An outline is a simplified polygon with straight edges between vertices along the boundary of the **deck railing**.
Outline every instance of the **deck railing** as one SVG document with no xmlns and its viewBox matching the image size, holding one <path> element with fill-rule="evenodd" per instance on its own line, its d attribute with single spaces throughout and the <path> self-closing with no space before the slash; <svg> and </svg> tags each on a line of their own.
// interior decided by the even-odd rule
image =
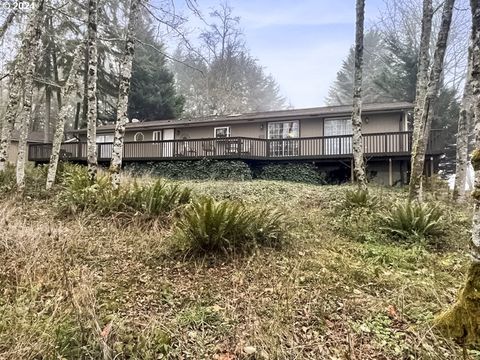
<svg viewBox="0 0 480 360">
<path fill-rule="evenodd" d="M 340 136 L 331 136 L 285 139 L 261 139 L 242 137 L 195 139 L 131 142 L 124 142 L 123 159 L 127 161 L 151 161 L 155 160 L 215 158 L 220 159 L 231 158 L 259 160 L 264 159 L 287 159 L 291 158 L 308 159 L 331 159 L 352 157 L 352 135 L 342 135 Z M 412 132 L 392 132 L 390 133 L 372 133 L 363 135 L 364 150 L 365 156 L 384 156 L 407 155 L 411 152 L 412 142 Z M 86 160 L 87 146 L 86 142 L 71 142 L 61 144 L 61 158 L 67 160 Z M 52 144 L 29 144 L 29 161 L 48 162 L 51 152 Z M 428 154 L 441 153 L 441 132 L 437 130 L 432 130 L 429 140 L 427 150 Z M 99 161 L 108 161 L 111 156 L 113 143 L 97 143 L 97 155 Z"/>
</svg>

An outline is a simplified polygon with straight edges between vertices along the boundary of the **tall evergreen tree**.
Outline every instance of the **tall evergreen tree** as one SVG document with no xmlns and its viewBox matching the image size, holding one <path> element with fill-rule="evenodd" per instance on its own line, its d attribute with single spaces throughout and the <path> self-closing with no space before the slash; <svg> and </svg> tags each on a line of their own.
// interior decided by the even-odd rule
<svg viewBox="0 0 480 360">
<path fill-rule="evenodd" d="M 376 81 L 376 75 L 385 66 L 383 58 L 385 54 L 385 49 L 381 33 L 376 31 L 366 31 L 364 38 L 364 50 L 363 63 L 362 98 L 364 103 L 384 102 L 391 100 L 385 92 L 379 91 Z M 329 105 L 342 105 L 351 104 L 352 100 L 354 80 L 355 56 L 355 48 L 352 46 L 347 57 L 343 62 L 341 67 L 337 74 L 336 79 L 330 88 L 326 101 Z"/>
<path fill-rule="evenodd" d="M 154 34 L 154 29 L 149 23 L 145 17 L 139 19 L 136 31 L 136 37 L 141 43 L 136 47 L 135 58 L 134 57 L 128 112 L 129 118 L 136 118 L 142 121 L 158 120 L 175 118 L 181 115 L 183 110 L 184 98 L 176 93 L 174 74 L 168 69 L 165 56 L 161 53 L 164 47 Z"/>
</svg>

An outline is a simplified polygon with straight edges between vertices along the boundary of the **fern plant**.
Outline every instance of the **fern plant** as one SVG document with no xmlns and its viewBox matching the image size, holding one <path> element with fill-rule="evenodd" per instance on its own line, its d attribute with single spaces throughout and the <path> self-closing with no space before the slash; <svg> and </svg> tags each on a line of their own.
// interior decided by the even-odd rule
<svg viewBox="0 0 480 360">
<path fill-rule="evenodd" d="M 151 184 L 141 185 L 136 182 L 121 184 L 116 190 L 112 187 L 109 175 L 99 175 L 93 184 L 85 167 L 70 167 L 63 175 L 63 189 L 58 200 L 61 210 L 68 213 L 76 213 L 80 211 L 90 211 L 101 215 L 126 214 L 132 214 L 139 213 L 151 217 L 162 215 L 168 213 L 189 202 L 191 197 L 191 190 L 159 180 Z"/>
<path fill-rule="evenodd" d="M 175 237 L 187 251 L 204 253 L 215 252 L 223 252 L 227 253 L 236 250 L 244 250 L 252 247 L 257 244 L 272 246 L 280 243 L 287 237 L 287 228 L 282 214 L 275 210 L 249 208 L 240 203 L 227 200 L 223 201 L 216 201 L 211 198 L 200 198 L 189 206 L 183 214 L 182 218 L 178 221 L 176 230 Z"/>
<path fill-rule="evenodd" d="M 344 200 L 342 205 L 344 209 L 363 208 L 371 208 L 375 206 L 378 202 L 378 198 L 374 195 L 373 195 L 367 190 L 358 188 L 354 190 L 348 190 L 346 191 Z"/>
<path fill-rule="evenodd" d="M 395 204 L 392 209 L 383 214 L 381 218 L 381 229 L 388 233 L 403 239 L 416 238 L 425 238 L 443 233 L 442 218 L 442 211 L 436 206 L 425 203 L 422 204 L 417 202 L 406 201 Z"/>
</svg>

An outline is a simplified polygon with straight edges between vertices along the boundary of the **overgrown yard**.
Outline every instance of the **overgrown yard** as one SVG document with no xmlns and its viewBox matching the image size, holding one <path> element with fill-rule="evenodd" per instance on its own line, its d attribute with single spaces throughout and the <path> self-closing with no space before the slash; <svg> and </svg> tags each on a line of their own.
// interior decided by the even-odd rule
<svg viewBox="0 0 480 360">
<path fill-rule="evenodd" d="M 201 254 L 186 252 L 175 246 L 175 215 L 144 220 L 138 213 L 126 217 L 124 213 L 102 215 L 86 211 L 69 214 L 59 208 L 58 197 L 32 200 L 11 195 L 2 198 L 0 208 L 0 359 L 76 359 L 80 358 L 195 359 L 450 359 L 461 357 L 461 349 L 436 333 L 432 328 L 434 316 L 454 301 L 468 264 L 465 253 L 470 219 L 468 206 L 459 207 L 439 198 L 434 201 L 442 211 L 442 231 L 424 240 L 419 236 L 410 236 L 406 241 L 382 228 L 382 213 L 406 196 L 403 191 L 374 188 L 371 203 L 350 206 L 344 201 L 350 186 L 321 186 L 265 181 L 231 182 L 182 182 L 178 185 L 191 187 L 193 196 L 211 196 L 217 200 L 234 199 L 255 207 L 276 207 L 286 214 L 290 235 L 288 242 L 280 246 L 258 246 L 245 251 Z M 470 350 L 470 357 L 480 353 Z"/>
</svg>

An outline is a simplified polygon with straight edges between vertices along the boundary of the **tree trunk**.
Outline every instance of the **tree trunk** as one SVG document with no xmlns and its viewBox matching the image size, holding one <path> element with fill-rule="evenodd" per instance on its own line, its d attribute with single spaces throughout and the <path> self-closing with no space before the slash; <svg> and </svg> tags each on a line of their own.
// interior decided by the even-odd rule
<svg viewBox="0 0 480 360">
<path fill-rule="evenodd" d="M 471 80 L 472 102 L 474 112 L 475 124 L 475 149 L 472 155 L 472 164 L 475 171 L 475 186 L 472 194 L 474 202 L 474 209 L 470 250 L 471 262 L 464 287 L 460 292 L 456 303 L 448 310 L 437 319 L 436 324 L 446 335 L 454 339 L 459 343 L 464 346 L 471 344 L 478 344 L 480 340 L 480 5 L 477 0 L 471 0 L 472 14 L 472 65 L 470 68 L 470 73 L 466 78 Z"/>
<path fill-rule="evenodd" d="M 26 29 L 22 38 L 22 44 L 16 59 L 13 72 L 12 72 L 8 102 L 1 133 L 0 144 L 0 171 L 4 171 L 8 157 L 8 151 L 10 144 L 12 132 L 20 103 L 22 88 L 22 81 L 25 71 L 26 65 L 30 59 L 28 57 L 30 47 L 36 36 L 36 31 L 41 20 L 44 0 L 40 0 L 34 3 L 32 12 L 31 12 Z"/>
<path fill-rule="evenodd" d="M 352 123 L 352 143 L 354 162 L 354 171 L 356 180 L 361 189 L 366 189 L 367 183 L 365 173 L 365 169 L 363 149 L 362 128 L 361 109 L 362 111 L 362 78 L 364 25 L 364 12 L 365 4 L 364 0 L 357 0 L 356 5 L 356 33 L 355 56 L 355 66 L 354 79 L 353 100 Z"/>
<path fill-rule="evenodd" d="M 73 90 L 75 90 L 78 85 L 79 73 L 82 62 L 82 56 L 84 48 L 82 43 L 77 46 L 77 47 L 74 53 L 72 64 L 68 77 L 64 86 L 61 90 L 64 101 L 64 105 L 61 107 L 56 125 L 52 147 L 52 150 L 47 177 L 46 188 L 48 190 L 52 187 L 55 181 L 60 154 L 61 145 L 64 135 L 64 129 L 66 120 L 72 113 L 73 107 L 71 97 Z"/>
<path fill-rule="evenodd" d="M 445 0 L 440 28 L 439 31 L 434 55 L 432 68 L 429 76 L 426 94 L 422 103 L 421 114 L 418 123 L 417 133 L 413 143 L 411 161 L 411 173 L 409 191 L 410 199 L 422 200 L 422 193 L 420 184 L 423 176 L 426 150 L 428 142 L 432 119 L 432 115 L 434 103 L 438 95 L 438 91 L 440 86 L 447 43 L 452 17 L 453 7 L 455 0 Z"/>
<path fill-rule="evenodd" d="M 121 66 L 120 75 L 119 95 L 117 105 L 117 118 L 115 130 L 110 170 L 112 183 L 113 188 L 118 188 L 120 181 L 120 172 L 122 163 L 125 127 L 128 122 L 128 102 L 134 55 L 135 51 L 134 32 L 139 6 L 139 0 L 132 0 L 131 2 L 124 55 Z"/>
<path fill-rule="evenodd" d="M 0 41 L 12 23 L 17 13 L 17 9 L 13 9 L 7 16 L 7 17 L 4 22 L 0 28 Z"/>
<path fill-rule="evenodd" d="M 463 96 L 459 115 L 457 136 L 456 153 L 456 166 L 455 181 L 453 193 L 453 199 L 459 202 L 463 202 L 465 199 L 465 190 L 468 165 L 468 153 L 469 131 L 469 126 L 471 122 L 472 113 L 471 92 L 471 86 L 472 48 L 472 38 L 471 41 L 468 53 L 468 63 Z"/>
<path fill-rule="evenodd" d="M 88 88 L 87 95 L 88 106 L 87 119 L 87 161 L 89 174 L 92 181 L 96 179 L 97 165 L 96 127 L 97 123 L 97 65 L 97 9 L 98 5 L 96 0 L 89 0 L 88 7 L 88 38 L 87 42 L 88 52 L 88 65 L 87 84 Z"/>
<path fill-rule="evenodd" d="M 420 48 L 418 60 L 417 81 L 416 86 L 413 128 L 413 144 L 416 144 L 418 136 L 421 114 L 423 107 L 424 98 L 427 90 L 428 80 L 428 72 L 430 61 L 429 53 L 432 28 L 433 11 L 432 0 L 424 0 L 423 5 L 422 26 Z"/>
<path fill-rule="evenodd" d="M 25 72 L 24 79 L 24 85 L 23 106 L 18 120 L 19 124 L 19 132 L 18 151 L 16 169 L 16 178 L 17 188 L 19 191 L 23 191 L 25 184 L 25 172 L 27 145 L 28 136 L 32 117 L 32 102 L 34 83 L 34 77 L 36 60 L 38 57 L 39 47 L 39 43 L 41 32 L 41 19 L 43 12 L 43 3 L 37 10 L 36 19 L 33 31 L 34 35 L 31 39 L 26 55 L 27 62 L 26 63 L 26 67 L 22 70 Z"/>
</svg>

